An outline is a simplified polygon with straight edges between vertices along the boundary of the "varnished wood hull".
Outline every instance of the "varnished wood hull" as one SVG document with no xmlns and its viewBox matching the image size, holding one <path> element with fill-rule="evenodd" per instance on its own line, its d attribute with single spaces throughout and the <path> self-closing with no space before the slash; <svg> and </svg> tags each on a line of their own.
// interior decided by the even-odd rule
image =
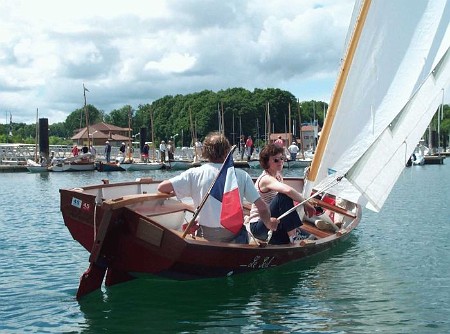
<svg viewBox="0 0 450 334">
<path fill-rule="evenodd" d="M 151 194 L 157 183 L 141 183 L 135 182 L 70 189 L 60 189 L 61 209 L 65 224 L 75 240 L 91 253 L 90 263 L 107 269 L 106 285 L 112 285 L 126 280 L 144 275 L 154 275 L 181 280 L 225 276 L 274 267 L 310 256 L 328 249 L 348 237 L 352 229 L 358 224 L 360 217 L 360 210 L 358 209 L 352 222 L 338 234 L 329 233 L 317 240 L 294 244 L 280 245 L 259 245 L 255 243 L 243 245 L 212 242 L 189 235 L 182 237 L 181 223 L 192 213 L 190 207 L 173 199 L 163 198 Z M 172 214 L 165 220 L 167 212 Z M 111 199 L 102 202 L 107 196 Z M 126 192 L 128 196 L 119 194 Z M 123 187 L 120 192 L 117 187 Z M 181 224 L 176 223 L 177 218 Z"/>
</svg>

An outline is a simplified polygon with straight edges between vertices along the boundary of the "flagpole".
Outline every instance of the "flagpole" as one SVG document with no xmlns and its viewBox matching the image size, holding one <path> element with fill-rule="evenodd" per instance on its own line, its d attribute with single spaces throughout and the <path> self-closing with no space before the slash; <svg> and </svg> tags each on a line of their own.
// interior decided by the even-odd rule
<svg viewBox="0 0 450 334">
<path fill-rule="evenodd" d="M 217 180 L 219 176 L 220 175 L 225 163 L 229 157 L 233 153 L 237 146 L 233 144 L 230 151 L 227 155 L 219 171 L 204 197 L 199 205 L 196 209 L 194 213 L 192 218 L 188 224 L 182 235 L 182 238 L 185 238 L 200 212 L 209 196 L 211 191 Z"/>
</svg>

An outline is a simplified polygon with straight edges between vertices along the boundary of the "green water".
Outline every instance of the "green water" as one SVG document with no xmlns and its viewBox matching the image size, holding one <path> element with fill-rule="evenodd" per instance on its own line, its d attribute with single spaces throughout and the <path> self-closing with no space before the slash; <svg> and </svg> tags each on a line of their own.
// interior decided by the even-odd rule
<svg viewBox="0 0 450 334">
<path fill-rule="evenodd" d="M 348 241 L 331 251 L 308 260 L 265 271 L 226 278 L 185 282 L 177 282 L 158 279 L 136 280 L 96 292 L 78 302 L 74 299 L 80 276 L 88 266 L 88 253 L 72 239 L 63 222 L 59 210 L 59 188 L 97 183 L 108 177 L 112 182 L 132 179 L 145 175 L 161 179 L 174 174 L 166 171 L 101 173 L 97 172 L 36 174 L 16 173 L 0 175 L 0 332 L 7 333 L 261 333 L 450 333 L 450 258 L 449 254 L 450 226 L 450 165 L 431 166 L 415 166 L 405 170 L 380 213 L 364 212 L 361 224 Z M 294 176 L 298 171 L 290 170 L 285 174 Z"/>
</svg>

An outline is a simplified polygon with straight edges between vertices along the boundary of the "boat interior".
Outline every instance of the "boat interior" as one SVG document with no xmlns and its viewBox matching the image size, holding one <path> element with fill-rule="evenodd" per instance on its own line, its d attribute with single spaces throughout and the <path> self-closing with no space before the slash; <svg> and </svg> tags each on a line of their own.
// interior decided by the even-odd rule
<svg viewBox="0 0 450 334">
<path fill-rule="evenodd" d="M 109 180 L 103 180 L 103 184 L 99 185 L 90 186 L 74 189 L 77 191 L 93 195 L 97 205 L 106 204 L 112 209 L 127 207 L 142 216 L 145 220 L 149 220 L 180 233 L 182 233 L 194 215 L 195 209 L 190 199 L 187 201 L 181 201 L 170 195 L 159 193 L 157 187 L 160 181 L 156 181 L 150 178 L 142 178 L 132 182 L 109 184 Z M 323 210 L 323 216 L 308 218 L 303 217 L 303 224 L 301 229 L 308 234 L 312 234 L 318 239 L 322 239 L 338 233 L 356 218 L 356 206 L 350 210 L 337 206 L 321 199 L 315 199 L 315 204 Z M 340 229 L 332 228 L 319 228 L 315 222 L 318 219 L 324 219 L 324 215 L 328 216 L 327 220 L 339 221 L 338 225 Z M 289 184 L 298 188 L 303 185 L 303 180 L 299 179 L 287 179 Z M 244 203 L 244 215 L 248 215 L 251 205 L 248 203 Z M 259 243 L 250 235 L 250 240 Z M 298 210 L 302 210 L 301 206 Z"/>
</svg>

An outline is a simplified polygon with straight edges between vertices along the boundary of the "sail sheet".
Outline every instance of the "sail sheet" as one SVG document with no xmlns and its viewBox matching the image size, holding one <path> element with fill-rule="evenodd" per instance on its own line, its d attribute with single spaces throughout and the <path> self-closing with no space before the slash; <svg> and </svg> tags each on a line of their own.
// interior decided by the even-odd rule
<svg viewBox="0 0 450 334">
<path fill-rule="evenodd" d="M 336 109 L 327 138 L 320 138 L 318 149 L 323 152 L 313 179 L 307 182 L 306 192 L 314 187 L 319 189 L 337 176 L 347 175 L 339 185 L 332 188 L 329 192 L 377 211 L 381 208 L 388 195 L 440 103 L 443 91 L 450 87 L 448 53 L 450 42 L 449 26 L 450 10 L 449 4 L 444 0 L 434 0 L 413 2 L 406 0 L 373 1 L 370 6 L 349 67 L 344 69 L 346 76 L 341 95 L 337 97 L 340 101 L 330 101 L 336 104 Z"/>
</svg>

